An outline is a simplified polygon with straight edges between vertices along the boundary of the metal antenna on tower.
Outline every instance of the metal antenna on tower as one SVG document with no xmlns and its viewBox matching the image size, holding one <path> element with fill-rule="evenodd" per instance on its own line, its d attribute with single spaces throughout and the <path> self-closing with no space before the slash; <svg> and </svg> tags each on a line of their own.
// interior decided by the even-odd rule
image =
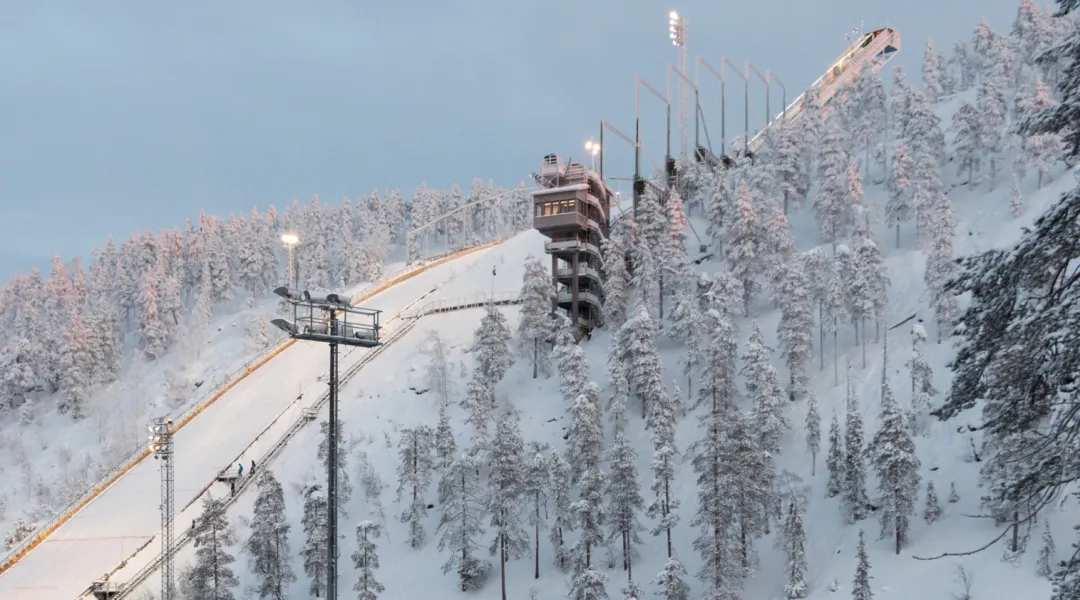
<svg viewBox="0 0 1080 600">
<path fill-rule="evenodd" d="M 168 417 L 155 419 L 150 428 L 150 445 L 156 459 L 160 460 L 161 490 L 162 564 L 162 577 L 161 600 L 170 600 L 174 599 L 173 558 L 174 485 L 173 436 L 174 429 L 172 419 Z"/>
</svg>

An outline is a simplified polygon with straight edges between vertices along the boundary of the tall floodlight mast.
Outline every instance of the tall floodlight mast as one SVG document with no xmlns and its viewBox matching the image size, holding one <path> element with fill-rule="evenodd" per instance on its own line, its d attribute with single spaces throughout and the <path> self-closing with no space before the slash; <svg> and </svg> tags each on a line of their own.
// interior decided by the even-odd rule
<svg viewBox="0 0 1080 600">
<path fill-rule="evenodd" d="M 150 447 L 156 459 L 160 460 L 161 486 L 161 499 L 162 559 L 161 600 L 170 600 L 174 599 L 173 556 L 174 485 L 173 422 L 171 418 L 157 418 L 150 427 Z"/>
<path fill-rule="evenodd" d="M 273 319 L 272 324 L 289 334 L 293 339 L 326 343 L 330 345 L 327 489 L 327 600 L 337 600 L 338 524 L 338 414 L 338 344 L 370 348 L 379 346 L 380 316 L 382 311 L 353 307 L 351 298 L 344 294 L 330 293 L 323 296 L 285 287 L 279 287 L 273 291 L 293 306 L 293 320 Z"/>
<path fill-rule="evenodd" d="M 683 73 L 687 73 L 688 52 L 687 41 L 687 23 L 676 11 L 670 11 L 669 16 L 669 36 L 674 46 L 678 48 L 679 54 L 679 70 Z M 681 152 L 684 157 L 687 152 L 687 141 L 688 137 L 687 128 L 687 86 L 686 81 L 680 80 L 680 117 L 681 143 Z"/>
</svg>

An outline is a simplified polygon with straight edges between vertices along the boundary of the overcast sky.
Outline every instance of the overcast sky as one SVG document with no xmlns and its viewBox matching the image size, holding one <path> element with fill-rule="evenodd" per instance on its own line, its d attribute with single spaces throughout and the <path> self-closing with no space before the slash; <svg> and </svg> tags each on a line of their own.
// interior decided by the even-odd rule
<svg viewBox="0 0 1080 600">
<path fill-rule="evenodd" d="M 697 53 L 718 68 L 724 55 L 740 66 L 748 59 L 762 72 L 769 68 L 793 96 L 816 78 L 845 47 L 844 33 L 863 22 L 866 30 L 888 25 L 903 33 L 903 49 L 896 61 L 916 77 L 927 37 L 948 49 L 985 16 L 998 31 L 1011 27 L 1016 0 L 840 0 L 751 2 L 619 0 L 497 0 L 417 1 L 312 0 L 143 2 L 112 0 L 0 1 L 0 224 L 0 282 L 17 269 L 48 265 L 52 255 L 87 255 L 111 234 L 119 242 L 137 231 L 168 229 L 203 211 L 223 215 L 319 197 L 334 202 L 378 189 L 400 188 L 408 197 L 420 183 L 441 188 L 479 176 L 510 187 L 537 170 L 543 154 L 583 155 L 583 141 L 598 134 L 600 118 L 632 135 L 636 75 L 665 92 L 667 63 L 678 58 L 667 38 L 667 12 L 676 8 L 688 19 L 691 63 Z M 663 156 L 663 104 L 653 98 L 642 98 L 646 149 L 659 160 Z M 701 86 L 710 135 L 719 138 L 719 83 L 709 78 Z M 611 139 L 606 167 L 609 176 L 632 174 L 629 147 Z M 752 79 L 753 123 L 764 120 L 763 86 Z M 741 127 L 741 102 L 728 106 L 728 134 Z M 774 90 L 772 106 L 779 110 L 779 90 Z"/>
</svg>

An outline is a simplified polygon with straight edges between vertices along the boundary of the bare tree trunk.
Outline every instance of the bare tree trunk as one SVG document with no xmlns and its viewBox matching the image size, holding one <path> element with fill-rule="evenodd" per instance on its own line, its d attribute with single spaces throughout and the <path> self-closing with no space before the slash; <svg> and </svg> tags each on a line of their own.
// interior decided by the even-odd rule
<svg viewBox="0 0 1080 600">
<path fill-rule="evenodd" d="M 838 385 L 838 351 L 837 332 L 836 330 L 833 331 L 834 363 L 834 386 Z"/>
<path fill-rule="evenodd" d="M 534 345 L 533 368 L 533 379 L 536 379 L 538 375 L 538 358 L 539 338 L 534 336 Z"/>
<path fill-rule="evenodd" d="M 899 221 L 896 226 L 896 248 L 900 248 L 900 226 Z"/>
</svg>

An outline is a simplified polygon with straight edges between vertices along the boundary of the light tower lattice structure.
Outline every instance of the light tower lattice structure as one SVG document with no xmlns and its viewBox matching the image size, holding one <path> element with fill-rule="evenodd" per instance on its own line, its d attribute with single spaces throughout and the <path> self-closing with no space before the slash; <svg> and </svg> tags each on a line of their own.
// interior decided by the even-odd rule
<svg viewBox="0 0 1080 600">
<path fill-rule="evenodd" d="M 326 599 L 337 600 L 338 519 L 338 428 L 339 344 L 370 348 L 379 346 L 380 318 L 381 311 L 354 307 L 350 296 L 334 293 L 315 295 L 307 291 L 280 287 L 273 291 L 293 306 L 293 320 L 273 319 L 272 324 L 289 334 L 293 339 L 326 343 L 330 345 L 327 489 L 327 572 Z"/>
<path fill-rule="evenodd" d="M 669 16 L 669 36 L 674 46 L 678 49 L 679 57 L 679 72 L 687 73 L 688 54 L 687 39 L 687 21 L 675 11 L 670 11 Z M 680 141 L 681 153 L 684 157 L 687 152 L 687 142 L 688 138 L 687 123 L 688 102 L 687 97 L 687 81 L 680 79 L 680 121 Z"/>
<path fill-rule="evenodd" d="M 173 436 L 174 428 L 172 419 L 168 417 L 155 419 L 150 428 L 150 445 L 155 457 L 160 462 L 161 486 L 161 541 L 162 545 L 161 582 L 161 600 L 172 600 L 174 596 L 173 557 L 174 493 L 174 451 Z"/>
</svg>

